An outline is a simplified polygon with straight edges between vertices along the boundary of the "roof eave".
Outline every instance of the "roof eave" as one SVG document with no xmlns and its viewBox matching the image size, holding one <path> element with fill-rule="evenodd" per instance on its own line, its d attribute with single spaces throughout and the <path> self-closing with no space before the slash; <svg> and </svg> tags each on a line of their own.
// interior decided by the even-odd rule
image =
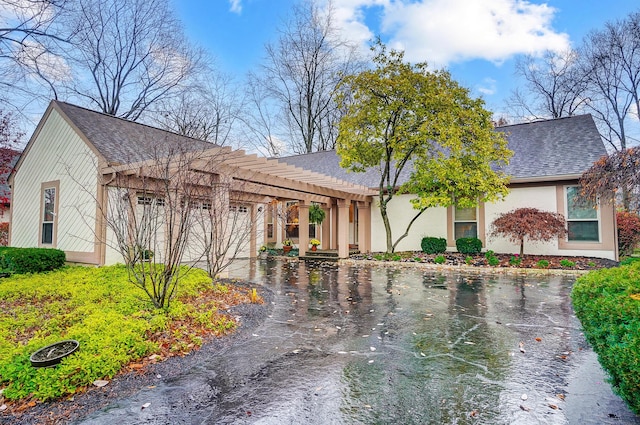
<svg viewBox="0 0 640 425">
<path fill-rule="evenodd" d="M 518 183 L 533 183 L 550 182 L 572 180 L 577 180 L 581 178 L 582 174 L 577 174 L 568 174 L 548 176 L 522 177 L 511 177 L 510 182 L 511 184 Z"/>
</svg>

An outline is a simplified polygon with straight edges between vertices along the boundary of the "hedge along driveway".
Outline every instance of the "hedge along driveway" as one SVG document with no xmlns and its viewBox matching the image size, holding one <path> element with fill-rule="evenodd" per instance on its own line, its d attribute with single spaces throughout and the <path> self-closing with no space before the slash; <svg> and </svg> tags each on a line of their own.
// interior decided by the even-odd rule
<svg viewBox="0 0 640 425">
<path fill-rule="evenodd" d="M 618 393 L 636 413 L 640 413 L 640 341 L 640 260 L 631 264 L 615 268 L 595 271 L 579 278 L 574 286 L 571 295 L 576 315 L 580 320 L 587 339 L 597 354 L 600 363 L 610 376 L 614 391 Z"/>
<path fill-rule="evenodd" d="M 192 269 L 179 283 L 179 298 L 190 302 L 175 301 L 168 311 L 154 309 L 145 292 L 128 282 L 124 265 L 98 268 L 70 267 L 44 274 L 18 275 L 0 281 L 0 388 L 4 388 L 3 395 L 8 400 L 46 400 L 75 393 L 98 379 L 111 378 L 129 363 L 152 353 L 179 353 L 200 344 L 202 334 L 223 333 L 234 328 L 235 324 L 232 320 L 216 312 L 215 295 L 228 296 L 230 292 L 228 287 L 212 284 L 211 280 L 203 270 Z M 63 360 L 57 367 L 38 369 L 31 367 L 29 357 L 31 353 L 44 346 L 63 339 L 77 339 L 80 343 L 79 351 Z M 170 334 L 171 342 L 168 347 L 165 340 L 157 336 Z M 198 306 L 191 303 L 195 298 L 202 301 Z"/>
</svg>

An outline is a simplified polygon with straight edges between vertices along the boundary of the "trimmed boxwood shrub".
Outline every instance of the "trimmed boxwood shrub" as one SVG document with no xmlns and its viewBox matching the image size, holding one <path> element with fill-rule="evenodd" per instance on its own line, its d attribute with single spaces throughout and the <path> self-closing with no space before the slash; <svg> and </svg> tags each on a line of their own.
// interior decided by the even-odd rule
<svg viewBox="0 0 640 425">
<path fill-rule="evenodd" d="M 480 239 L 476 238 L 460 238 L 456 240 L 456 247 L 458 252 L 464 254 L 477 254 L 481 252 L 482 248 L 482 243 Z"/>
<path fill-rule="evenodd" d="M 442 253 L 446 252 L 447 245 L 447 241 L 445 238 L 429 237 L 423 237 L 421 243 L 421 248 L 424 253 L 431 254 L 435 254 Z"/>
<path fill-rule="evenodd" d="M 2 247 L 0 250 L 0 273 L 9 274 L 39 273 L 58 269 L 65 265 L 66 257 L 65 253 L 59 249 L 39 248 L 26 248 Z"/>
<path fill-rule="evenodd" d="M 640 261 L 632 264 L 612 269 L 604 269 L 592 272 L 579 278 L 573 288 L 571 295 L 575 312 L 582 324 L 585 336 L 598 356 L 599 362 L 609 375 L 613 390 L 623 398 L 633 411 L 640 414 L 640 340 Z"/>
</svg>

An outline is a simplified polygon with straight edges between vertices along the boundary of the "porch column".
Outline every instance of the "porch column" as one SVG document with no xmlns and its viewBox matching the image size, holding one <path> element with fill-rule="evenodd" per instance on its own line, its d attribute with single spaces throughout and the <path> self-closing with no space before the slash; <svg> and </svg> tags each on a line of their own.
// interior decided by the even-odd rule
<svg viewBox="0 0 640 425">
<path fill-rule="evenodd" d="M 361 253 L 369 253 L 371 250 L 371 213 L 370 202 L 360 201 L 357 204 L 358 215 L 357 213 L 358 223 L 358 246 Z"/>
<path fill-rule="evenodd" d="M 325 212 L 325 219 L 322 223 L 321 228 L 321 238 L 317 238 L 321 240 L 321 245 L 323 249 L 330 249 L 332 245 L 332 224 L 331 205 L 327 206 L 322 206 L 322 210 Z"/>
<path fill-rule="evenodd" d="M 299 256 L 305 256 L 309 242 L 309 204 L 302 200 L 298 201 L 298 206 L 299 244 Z"/>
<path fill-rule="evenodd" d="M 336 204 L 332 202 L 331 209 L 331 216 L 330 214 L 331 224 L 330 244 L 329 248 L 335 251 L 338 247 L 338 236 L 337 238 L 338 232 L 338 209 Z"/>
<path fill-rule="evenodd" d="M 257 258 L 257 236 L 258 214 L 258 210 L 257 212 L 258 206 L 255 204 L 251 204 L 251 216 L 250 223 L 251 227 L 250 231 L 250 235 L 249 258 Z"/>
<path fill-rule="evenodd" d="M 347 199 L 338 199 L 338 258 L 348 258 L 349 254 L 349 210 L 351 201 Z"/>
</svg>

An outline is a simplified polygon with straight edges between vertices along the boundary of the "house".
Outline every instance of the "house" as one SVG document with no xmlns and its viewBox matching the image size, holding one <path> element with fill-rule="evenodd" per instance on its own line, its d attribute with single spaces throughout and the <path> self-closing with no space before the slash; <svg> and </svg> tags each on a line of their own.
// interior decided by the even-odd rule
<svg viewBox="0 0 640 425">
<path fill-rule="evenodd" d="M 7 223 L 9 222 L 9 209 L 11 201 L 11 191 L 7 183 L 8 176 L 15 165 L 21 153 L 22 152 L 7 148 L 0 148 L 0 224 Z"/>
<path fill-rule="evenodd" d="M 598 159 L 607 153 L 591 115 L 571 117 L 505 126 L 495 129 L 506 134 L 509 149 L 515 152 L 504 172 L 510 175 L 509 194 L 503 201 L 479 205 L 473 209 L 439 208 L 429 209 L 414 223 L 408 236 L 397 247 L 398 251 L 419 249 L 422 236 L 446 237 L 449 249 L 455 250 L 455 239 L 462 237 L 477 237 L 482 240 L 484 248 L 503 253 L 518 253 L 518 247 L 504 239 L 492 239 L 488 237 L 491 223 L 498 215 L 520 207 L 530 207 L 563 214 L 567 220 L 569 237 L 546 243 L 526 244 L 524 253 L 543 255 L 587 256 L 617 259 L 615 206 L 606 204 L 593 208 L 581 208 L 572 201 L 576 193 L 580 176 Z M 280 158 L 281 162 L 335 177 L 342 180 L 372 188 L 378 187 L 380 179 L 378 171 L 371 169 L 364 173 L 349 172 L 339 166 L 339 158 L 334 150 Z M 410 195 L 396 195 L 390 204 L 389 211 L 394 238 L 403 233 L 413 214 Z M 381 215 L 374 200 L 371 204 L 371 250 L 375 252 L 387 250 Z M 359 231 L 351 229 L 349 243 L 358 244 Z M 401 176 L 400 185 L 410 176 L 408 171 Z"/>
<path fill-rule="evenodd" d="M 145 211 L 165 211 L 170 205 L 179 210 L 187 210 L 196 217 L 207 217 L 217 207 L 227 222 L 218 222 L 215 230 L 224 233 L 234 246 L 228 251 L 239 257 L 255 257 L 258 247 L 264 243 L 264 208 L 276 199 L 295 199 L 302 211 L 312 204 L 336 205 L 336 212 L 331 221 L 334 229 L 346 228 L 349 204 L 357 202 L 366 202 L 374 193 L 368 188 L 268 159 L 208 143 L 58 101 L 51 101 L 9 178 L 12 191 L 10 245 L 18 247 L 50 247 L 65 250 L 69 262 L 100 265 L 123 262 L 123 244 L 141 245 L 154 251 L 155 257 L 162 259 L 168 245 L 165 238 L 175 237 L 177 228 L 144 215 Z M 201 261 L 204 247 L 198 237 L 212 231 L 211 222 L 199 231 L 195 218 L 186 230 L 191 236 L 185 261 Z M 124 240 L 118 234 L 140 224 L 141 217 L 145 218 L 147 226 L 154 226 L 154 241 Z M 349 255 L 346 235 L 334 239 L 343 257 Z M 176 189 L 176 199 L 168 199 L 169 191 L 158 197 L 164 184 Z M 304 229 L 306 214 L 301 214 L 300 226 Z M 176 181 L 185 176 L 200 180 Z M 302 229 L 299 236 L 304 240 L 308 237 Z M 184 174 L 176 174 L 182 167 Z"/>
<path fill-rule="evenodd" d="M 269 159 L 194 139 L 57 101 L 52 100 L 9 178 L 12 191 L 10 245 L 26 247 L 55 247 L 66 251 L 68 261 L 99 265 L 123 261 L 123 243 L 135 245 L 140 241 L 119 239 L 117 230 L 137 225 L 144 211 L 182 210 L 195 217 L 186 230 L 178 232 L 190 236 L 184 261 L 199 261 L 207 244 L 201 237 L 234 223 L 233 230 L 223 234 L 233 246 L 230 252 L 236 257 L 255 257 L 259 246 L 268 243 L 279 245 L 286 238 L 292 238 L 304 256 L 310 237 L 322 240 L 322 248 L 336 249 L 340 257 L 347 257 L 351 246 L 365 252 L 384 250 L 385 233 L 375 201 L 378 182 L 373 170 L 363 174 L 349 173 L 339 167 L 337 154 L 333 151 L 275 159 Z M 527 247 L 527 253 L 537 253 L 617 258 L 613 206 L 603 205 L 596 209 L 578 210 L 570 201 L 579 177 L 605 150 L 591 117 L 586 116 L 503 127 L 497 130 L 507 132 L 510 147 L 515 153 L 507 171 L 512 175 L 510 193 L 504 201 L 481 205 L 474 209 L 436 208 L 429 210 L 414 224 L 411 236 L 402 241 L 399 250 L 417 250 L 423 236 L 445 236 L 450 247 L 455 247 L 455 238 L 462 236 L 478 236 L 486 248 L 501 252 L 516 252 L 516 247 L 503 240 L 487 239 L 488 226 L 496 215 L 524 205 L 561 212 L 569 218 L 570 238 Z M 393 230 L 397 234 L 411 217 L 410 195 L 399 195 L 390 206 Z M 177 234 L 173 226 L 155 220 L 153 250 L 161 259 L 169 238 Z M 232 212 L 234 218 L 198 227 L 196 218 L 215 215 L 211 211 Z M 313 205 L 320 205 L 327 217 L 320 225 L 308 223 L 308 210 Z M 182 169 L 191 180 L 182 182 L 176 171 Z M 163 193 L 161 189 L 169 186 L 176 191 Z"/>
</svg>

